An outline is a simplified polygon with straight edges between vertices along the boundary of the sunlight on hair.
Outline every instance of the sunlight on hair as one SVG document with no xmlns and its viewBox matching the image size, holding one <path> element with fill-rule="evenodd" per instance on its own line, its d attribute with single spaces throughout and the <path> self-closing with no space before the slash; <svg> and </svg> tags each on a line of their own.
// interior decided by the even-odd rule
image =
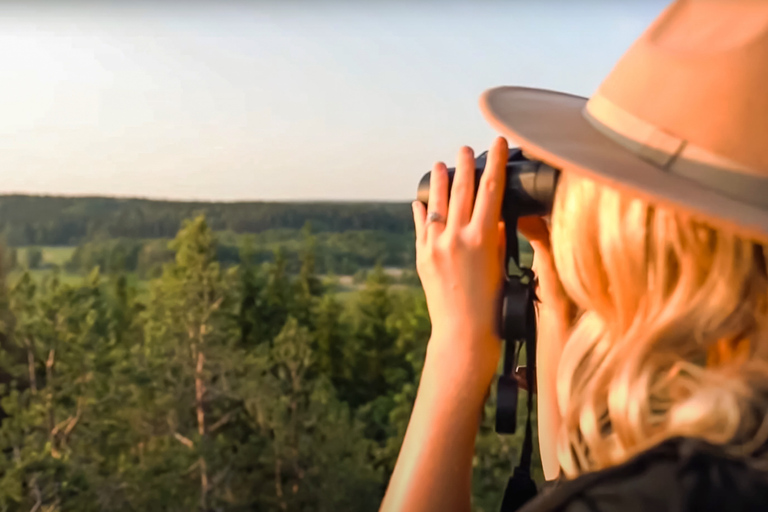
<svg viewBox="0 0 768 512">
<path fill-rule="evenodd" d="M 695 437 L 723 445 L 732 453 L 752 453 L 768 441 L 768 282 L 765 265 L 766 248 L 721 229 L 715 229 L 668 208 L 656 206 L 593 181 L 564 172 L 559 185 L 552 218 L 552 235 L 555 264 L 564 288 L 580 312 L 562 353 L 558 370 L 557 399 L 563 420 L 557 443 L 559 462 L 568 477 L 618 464 L 661 441 L 678 436 Z"/>
</svg>

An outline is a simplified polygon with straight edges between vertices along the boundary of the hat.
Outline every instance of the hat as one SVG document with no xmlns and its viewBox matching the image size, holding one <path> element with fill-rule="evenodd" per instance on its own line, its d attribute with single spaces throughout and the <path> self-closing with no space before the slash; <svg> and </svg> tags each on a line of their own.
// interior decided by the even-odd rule
<svg viewBox="0 0 768 512">
<path fill-rule="evenodd" d="M 590 99 L 552 91 L 520 87 L 501 87 L 487 90 L 480 99 L 482 113 L 495 129 L 515 141 L 530 155 L 566 172 L 576 173 L 659 204 L 683 211 L 713 226 L 730 229 L 743 236 L 768 244 L 768 0 L 679 0 L 672 3 L 626 53 Z"/>
</svg>

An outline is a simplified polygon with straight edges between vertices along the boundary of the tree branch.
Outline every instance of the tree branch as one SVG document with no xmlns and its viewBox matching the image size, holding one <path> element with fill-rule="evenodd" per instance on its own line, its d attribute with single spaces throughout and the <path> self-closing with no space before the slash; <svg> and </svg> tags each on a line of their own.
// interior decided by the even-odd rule
<svg viewBox="0 0 768 512">
<path fill-rule="evenodd" d="M 32 488 L 32 492 L 36 500 L 35 504 L 33 506 L 30 510 L 30 512 L 37 512 L 42 506 L 42 495 L 37 482 L 37 475 L 32 477 L 31 482 Z"/>
<path fill-rule="evenodd" d="M 200 463 L 200 461 L 199 460 L 194 463 L 186 470 L 184 474 L 185 476 L 190 474 L 194 472 L 198 467 Z"/>
<path fill-rule="evenodd" d="M 28 370 L 30 382 L 31 391 L 34 396 L 37 392 L 37 384 L 36 379 L 35 364 L 34 349 L 31 341 L 29 337 L 25 337 L 25 344 L 27 348 L 27 356 Z"/>
<path fill-rule="evenodd" d="M 75 416 L 70 416 L 70 417 L 56 425 L 51 432 L 51 436 L 55 436 L 58 435 L 61 429 L 64 428 L 63 433 L 63 439 L 66 440 L 73 430 L 77 424 L 82 414 L 82 398 L 79 398 Z"/>
<path fill-rule="evenodd" d="M 76 414 L 71 420 L 65 429 L 63 435 L 63 439 L 66 441 L 74 429 L 82 415 L 82 398 L 78 399 L 78 403 L 77 407 Z"/>
<path fill-rule="evenodd" d="M 235 414 L 236 410 L 232 410 L 223 416 L 208 429 L 208 432 L 213 432 L 228 423 L 231 418 Z"/>
<path fill-rule="evenodd" d="M 51 445 L 51 455 L 55 458 L 59 458 L 59 453 L 56 447 L 56 441 L 54 432 L 57 427 L 55 419 L 55 413 L 53 405 L 53 394 L 52 390 L 53 372 L 55 361 L 55 349 L 51 347 L 46 363 L 46 386 L 47 390 L 46 399 L 48 418 L 49 440 Z"/>
<path fill-rule="evenodd" d="M 174 437 L 180 442 L 184 445 L 191 449 L 195 448 L 194 447 L 194 443 L 193 441 L 177 432 L 174 432 Z"/>
</svg>

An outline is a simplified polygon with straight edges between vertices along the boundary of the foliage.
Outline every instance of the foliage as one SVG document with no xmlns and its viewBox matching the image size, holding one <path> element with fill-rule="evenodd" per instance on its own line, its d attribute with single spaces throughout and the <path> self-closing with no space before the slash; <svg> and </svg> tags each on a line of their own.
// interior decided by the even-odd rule
<svg viewBox="0 0 768 512">
<path fill-rule="evenodd" d="M 42 250 L 38 247 L 29 247 L 26 252 L 25 257 L 25 263 L 27 268 L 31 270 L 37 269 L 41 266 L 43 259 L 43 255 Z"/>
<path fill-rule="evenodd" d="M 306 228 L 275 245 L 269 261 L 253 256 L 265 247 L 258 237 L 233 242 L 233 233 L 215 233 L 207 218 L 199 216 L 185 222 L 173 241 L 106 240 L 81 249 L 73 259 L 83 269 L 96 265 L 79 283 L 69 284 L 56 269 L 41 280 L 24 271 L 7 290 L 0 279 L 0 500 L 0 510 L 77 511 L 360 511 L 377 509 L 402 442 L 418 384 L 430 329 L 425 301 L 420 289 L 403 285 L 418 280 L 407 272 L 393 278 L 381 264 L 364 273 L 361 292 L 346 304 L 320 277 L 322 246 L 332 238 Z M 474 464 L 474 509 L 480 511 L 497 510 L 520 445 L 520 436 L 500 437 L 492 430 L 493 392 L 487 407 Z M 148 293 L 141 297 L 125 270 L 145 259 L 154 270 Z M 236 265 L 223 263 L 221 246 L 237 247 Z"/>
<path fill-rule="evenodd" d="M 93 197 L 89 198 L 48 197 L 15 195 L 0 196 L 0 235 L 11 246 L 42 245 L 78 245 L 88 241 L 127 238 L 137 239 L 172 238 L 185 220 L 204 213 L 212 230 L 239 233 L 259 233 L 269 230 L 300 230 L 309 220 L 318 232 L 337 233 L 347 231 L 373 230 L 388 233 L 406 233 L 412 231 L 411 211 L 407 203 L 268 203 L 264 202 L 230 203 L 177 202 Z"/>
<path fill-rule="evenodd" d="M 305 250 L 305 239 L 311 233 L 314 270 L 319 273 L 351 274 L 360 269 L 373 267 L 378 263 L 394 267 L 414 267 L 412 233 L 394 234 L 375 231 L 346 231 L 342 233 L 313 233 L 306 228 L 302 230 L 272 230 L 255 235 L 238 235 L 224 232 L 220 236 L 225 239 L 217 243 L 215 258 L 222 266 L 232 266 L 242 263 L 245 256 L 251 266 L 274 262 L 276 252 L 281 252 L 288 272 L 298 273 L 302 267 Z M 124 271 L 134 272 L 143 277 L 158 277 L 163 264 L 173 260 L 174 254 L 167 246 L 167 239 L 146 240 L 122 238 L 85 242 L 76 248 L 66 266 L 67 271 L 86 274 L 97 265 L 105 274 L 116 274 Z M 247 253 L 242 252 L 244 245 L 248 247 Z"/>
</svg>

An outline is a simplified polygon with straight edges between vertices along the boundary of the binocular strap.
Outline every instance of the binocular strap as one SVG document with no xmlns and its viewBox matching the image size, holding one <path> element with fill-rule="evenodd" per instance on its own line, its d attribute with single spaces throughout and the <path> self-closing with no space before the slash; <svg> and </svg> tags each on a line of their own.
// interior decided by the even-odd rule
<svg viewBox="0 0 768 512">
<path fill-rule="evenodd" d="M 533 399 L 533 392 L 535 388 L 536 330 L 536 323 L 534 303 L 536 299 L 532 288 L 527 299 L 525 317 L 525 339 L 523 340 L 526 350 L 527 415 L 524 436 L 519 464 L 514 470 L 513 476 L 509 480 L 504 495 L 501 508 L 501 512 L 513 512 L 519 510 L 529 501 L 537 495 L 537 487 L 531 476 L 531 463 L 533 448 L 532 423 Z M 506 357 L 514 357 L 509 353 L 515 351 L 508 351 Z"/>
</svg>

